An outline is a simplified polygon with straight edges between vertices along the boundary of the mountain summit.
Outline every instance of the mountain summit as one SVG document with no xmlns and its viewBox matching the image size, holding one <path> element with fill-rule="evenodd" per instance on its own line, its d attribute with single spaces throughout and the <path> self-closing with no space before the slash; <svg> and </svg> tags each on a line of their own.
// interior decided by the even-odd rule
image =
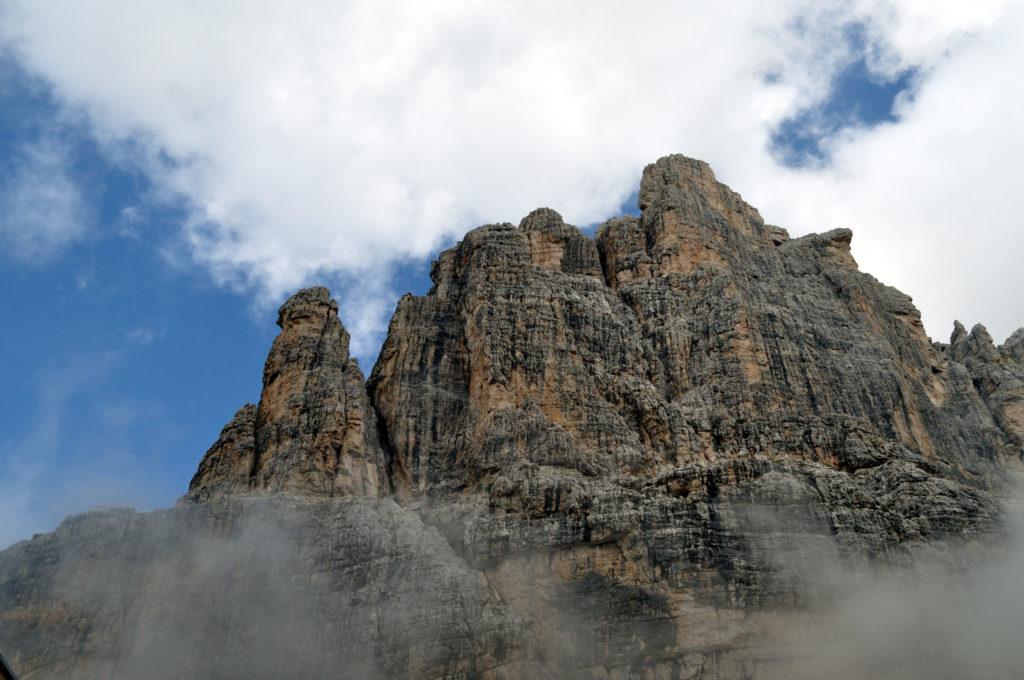
<svg viewBox="0 0 1024 680">
<path fill-rule="evenodd" d="M 994 551 L 1007 530 L 1000 504 L 1021 464 L 1024 435 L 1024 328 L 998 347 L 983 328 L 957 326 L 949 344 L 931 343 L 910 298 L 857 269 L 847 228 L 796 238 L 769 224 L 701 162 L 675 154 L 645 168 L 638 193 L 641 216 L 610 219 L 591 240 L 550 208 L 536 209 L 519 223 L 480 226 L 437 258 L 428 294 L 400 299 L 377 363 L 365 383 L 327 289 L 301 290 L 282 306 L 258 405 L 244 405 L 205 456 L 177 508 L 145 514 L 110 510 L 70 518 L 58 530 L 0 552 L 0 647 L 28 678 L 158 678 L 171 666 L 181 677 L 638 678 L 799 677 L 806 650 L 777 644 L 781 635 L 813 636 L 818 608 L 837 597 L 836 574 L 876 573 L 930 560 L 963 568 L 959 544 L 980 560 Z"/>
</svg>

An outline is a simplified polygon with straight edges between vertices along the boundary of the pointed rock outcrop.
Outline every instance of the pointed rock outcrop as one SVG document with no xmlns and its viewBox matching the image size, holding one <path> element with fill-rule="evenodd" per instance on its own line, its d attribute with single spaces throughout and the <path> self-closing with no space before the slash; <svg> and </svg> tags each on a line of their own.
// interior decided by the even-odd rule
<svg viewBox="0 0 1024 680">
<path fill-rule="evenodd" d="M 318 287 L 299 291 L 280 308 L 277 322 L 281 329 L 265 363 L 262 394 L 258 407 L 247 405 L 241 409 L 200 463 L 199 470 L 191 482 L 187 498 L 197 500 L 224 495 L 257 492 L 282 492 L 315 496 L 381 496 L 388 492 L 384 453 L 380 444 L 374 412 L 367 399 L 363 376 L 355 360 L 349 356 L 349 335 L 340 322 L 337 305 L 326 288 Z"/>
<path fill-rule="evenodd" d="M 1001 347 L 1012 357 L 1019 362 L 1024 362 L 1024 327 L 1019 328 L 1010 335 Z"/>
<path fill-rule="evenodd" d="M 1010 336 L 1002 346 L 997 347 L 987 329 L 981 324 L 975 325 L 969 334 L 961 323 L 956 321 L 948 350 L 951 360 L 960 363 L 967 369 L 976 388 L 990 410 L 995 421 L 1010 440 L 1024 455 L 1024 329 L 1020 329 Z"/>
</svg>

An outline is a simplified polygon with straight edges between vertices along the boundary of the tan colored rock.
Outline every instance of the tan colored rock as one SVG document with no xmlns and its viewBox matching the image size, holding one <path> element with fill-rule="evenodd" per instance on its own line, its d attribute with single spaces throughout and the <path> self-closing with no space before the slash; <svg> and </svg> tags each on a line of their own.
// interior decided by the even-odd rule
<svg viewBox="0 0 1024 680">
<path fill-rule="evenodd" d="M 484 225 L 439 258 L 428 295 L 401 300 L 369 387 L 393 449 L 397 491 L 483 571 L 501 596 L 531 617 L 550 667 L 559 675 L 587 677 L 691 677 L 677 669 L 691 663 L 692 677 L 744 677 L 770 647 L 758 643 L 794 624 L 775 607 L 818 598 L 802 563 L 855 565 L 949 536 L 983 533 L 995 523 L 1001 465 L 1013 465 L 1017 454 L 968 374 L 929 342 L 910 298 L 857 270 L 847 228 L 791 239 L 715 179 L 706 163 L 670 156 L 645 169 L 640 194 L 641 217 L 612 219 L 596 235 L 604 282 L 584 267 L 565 267 L 564 244 L 581 240 L 551 210 L 534 211 L 520 226 Z M 720 671 L 701 670 L 708 647 L 730 650 Z"/>
<path fill-rule="evenodd" d="M 383 450 L 379 442 L 375 415 L 366 396 L 363 377 L 354 359 L 349 356 L 349 337 L 338 317 L 338 306 L 325 288 L 309 288 L 294 295 L 281 307 L 277 323 L 281 328 L 265 364 L 263 386 L 259 407 L 245 406 L 206 455 L 190 487 L 187 499 L 199 500 L 222 495 L 257 492 L 281 492 L 313 496 L 381 496 L 389 493 Z"/>
</svg>

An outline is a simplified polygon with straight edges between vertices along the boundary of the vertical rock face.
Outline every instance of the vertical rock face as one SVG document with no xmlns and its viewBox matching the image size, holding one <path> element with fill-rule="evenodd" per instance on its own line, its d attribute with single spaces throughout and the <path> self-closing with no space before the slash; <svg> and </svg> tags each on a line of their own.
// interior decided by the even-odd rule
<svg viewBox="0 0 1024 680">
<path fill-rule="evenodd" d="M 765 225 L 756 211 L 716 179 L 705 163 L 674 155 L 646 168 L 640 190 L 641 219 L 614 219 L 599 230 L 596 245 L 548 209 L 535 210 L 519 227 L 492 225 L 473 230 L 457 247 L 442 254 L 433 272 L 435 286 L 427 296 L 402 299 L 369 385 L 394 447 L 398 484 L 413 496 L 486 488 L 492 478 L 524 464 L 571 470 L 591 478 L 654 477 L 686 464 L 758 457 L 811 461 L 848 472 L 901 454 L 951 465 L 957 478 L 967 481 L 985 475 L 1012 435 L 1012 406 L 999 421 L 963 371 L 929 343 L 910 298 L 856 270 L 847 229 L 790 240 L 783 230 Z"/>
<path fill-rule="evenodd" d="M 633 414 L 618 406 L 644 399 L 642 377 L 647 372 L 643 346 L 635 339 L 636 323 L 603 280 L 596 245 L 548 209 L 528 215 L 520 229 L 508 224 L 485 226 L 470 232 L 458 247 L 442 254 L 433 271 L 434 290 L 423 298 L 404 297 L 400 303 L 369 385 L 376 405 L 385 421 L 395 454 L 396 484 L 403 494 L 443 494 L 473 487 L 483 476 L 524 463 L 563 465 L 594 475 L 617 473 L 619 467 L 645 466 L 638 456 L 640 434 L 633 429 Z"/>
<path fill-rule="evenodd" d="M 765 225 L 756 211 L 716 180 L 706 164 L 674 155 L 646 169 L 640 191 L 641 220 L 612 222 L 597 236 L 611 284 L 641 323 L 641 334 L 657 355 L 653 382 L 679 415 L 684 442 L 673 432 L 673 448 L 700 456 L 734 455 L 743 450 L 819 461 L 833 467 L 858 467 L 858 450 L 901 446 L 923 456 L 957 464 L 967 476 L 980 472 L 1006 441 L 989 411 L 960 374 L 950 375 L 947 359 L 930 345 L 909 297 L 859 272 L 850 252 L 851 231 L 841 229 L 790 240 L 782 230 Z"/>
<path fill-rule="evenodd" d="M 531 611 L 544 655 L 561 674 L 587 669 L 642 669 L 652 677 L 743 677 L 749 670 L 679 671 L 680 657 L 702 669 L 709 648 L 730 649 L 772 627 L 752 613 L 811 598 L 809 582 L 826 576 L 838 559 L 850 564 L 911 550 L 915 544 L 986 531 L 996 516 L 997 468 L 1021 455 L 997 406 L 975 387 L 968 369 L 929 342 L 910 298 L 858 271 L 845 228 L 792 240 L 716 179 L 705 163 L 673 155 L 645 169 L 640 192 L 641 217 L 611 220 L 592 242 L 547 209 L 536 210 L 519 225 L 488 225 L 472 231 L 435 263 L 431 292 L 401 300 L 368 386 L 393 450 L 396 491 L 488 575 L 491 584 L 521 611 Z"/>
<path fill-rule="evenodd" d="M 260 403 L 242 407 L 205 456 L 182 504 L 165 513 L 90 515 L 0 553 L 0 646 L 34 677 L 145 677 L 139 664 L 160 656 L 158 625 L 180 626 L 189 677 L 328 677 L 658 679 L 869 676 L 870 669 L 798 675 L 778 670 L 792 650 L 777 640 L 819 628 L 814 606 L 832 603 L 848 575 L 914 564 L 924 553 L 958 566 L 987 555 L 1002 534 L 999 499 L 1024 450 L 1024 328 L 997 348 L 983 328 L 956 328 L 949 346 L 929 342 L 910 298 L 857 270 L 846 228 L 792 239 L 716 179 L 706 163 L 672 155 L 646 168 L 639 191 L 640 217 L 611 219 L 590 239 L 546 207 L 519 222 L 477 227 L 435 261 L 429 294 L 401 298 L 368 385 L 348 353 L 348 338 L 326 289 L 301 290 L 281 308 L 279 334 L 267 359 Z M 108 585 L 113 564 L 127 591 Z M 270 597 L 271 610 L 251 606 Z"/>
<path fill-rule="evenodd" d="M 379 496 L 388 492 L 384 455 L 379 440 L 375 415 L 366 395 L 362 373 L 349 354 L 349 337 L 338 317 L 338 307 L 324 287 L 300 290 L 281 307 L 277 321 L 282 330 L 274 342 L 266 362 L 259 406 L 246 405 L 238 412 L 203 459 L 189 489 L 188 498 L 197 500 L 252 491 L 283 492 L 315 496 Z"/>
</svg>

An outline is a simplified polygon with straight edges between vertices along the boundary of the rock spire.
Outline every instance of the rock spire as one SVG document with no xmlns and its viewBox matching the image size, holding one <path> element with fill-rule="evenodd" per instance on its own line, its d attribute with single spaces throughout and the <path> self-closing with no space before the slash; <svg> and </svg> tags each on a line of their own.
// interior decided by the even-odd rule
<svg viewBox="0 0 1024 680">
<path fill-rule="evenodd" d="M 281 306 L 277 322 L 281 329 L 266 360 L 259 406 L 247 404 L 239 410 L 201 462 L 186 497 L 193 500 L 243 493 L 282 492 L 314 496 L 379 496 L 388 493 L 383 450 L 379 442 L 376 419 L 365 392 L 363 375 L 349 352 L 349 336 L 338 318 L 338 306 L 325 287 L 300 290 Z"/>
</svg>

